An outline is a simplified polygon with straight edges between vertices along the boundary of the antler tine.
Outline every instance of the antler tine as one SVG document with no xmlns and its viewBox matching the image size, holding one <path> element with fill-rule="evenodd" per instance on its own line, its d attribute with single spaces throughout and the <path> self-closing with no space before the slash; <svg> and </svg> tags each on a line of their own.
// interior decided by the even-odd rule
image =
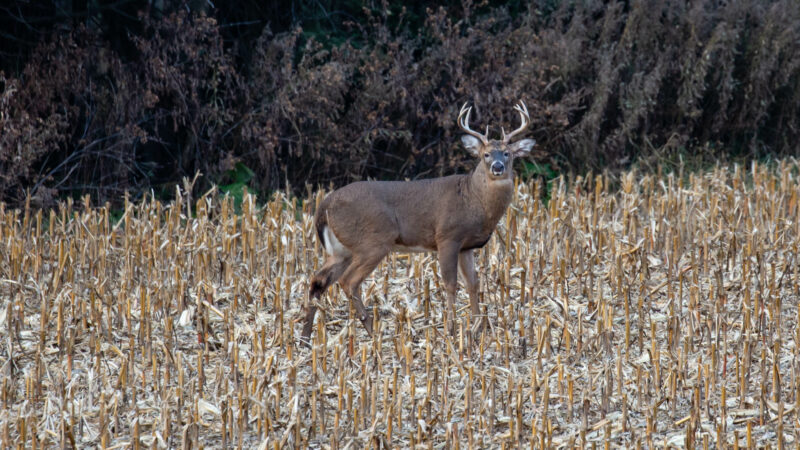
<svg viewBox="0 0 800 450">
<path fill-rule="evenodd" d="M 521 121 L 520 127 L 510 133 L 511 134 L 506 135 L 505 131 L 501 129 L 503 134 L 503 138 L 502 139 L 504 143 L 508 143 L 512 137 L 522 132 L 529 126 L 530 122 L 530 118 L 525 102 L 521 100 L 514 108 L 520 115 Z"/>
<path fill-rule="evenodd" d="M 488 144 L 488 125 L 487 128 L 486 134 L 482 134 L 476 131 L 472 130 L 469 126 L 469 120 L 471 112 L 472 107 L 467 107 L 467 102 L 465 102 L 460 111 L 458 118 L 458 123 L 461 128 L 468 134 L 480 139 L 483 144 L 486 145 Z"/>
</svg>

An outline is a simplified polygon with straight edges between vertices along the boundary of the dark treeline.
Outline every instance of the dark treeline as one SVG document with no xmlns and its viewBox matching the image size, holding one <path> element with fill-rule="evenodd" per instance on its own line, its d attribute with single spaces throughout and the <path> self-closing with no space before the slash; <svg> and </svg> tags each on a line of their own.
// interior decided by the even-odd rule
<svg viewBox="0 0 800 450">
<path fill-rule="evenodd" d="M 17 203 L 29 193 L 43 205 L 60 198 L 90 193 L 99 200 L 116 199 L 124 190 L 139 193 L 151 189 L 168 198 L 172 184 L 199 171 L 205 175 L 197 189 L 236 181 L 242 168 L 249 168 L 248 186 L 262 193 L 290 186 L 339 184 L 368 177 L 383 179 L 426 177 L 460 170 L 470 159 L 458 146 L 455 118 L 463 101 L 475 103 L 474 127 L 490 124 L 492 133 L 517 125 L 512 103 L 525 99 L 533 120 L 531 135 L 539 142 L 536 159 L 559 172 L 615 171 L 636 165 L 646 171 L 684 163 L 700 165 L 721 159 L 743 160 L 797 154 L 800 131 L 800 2 L 793 0 L 727 2 L 706 0 L 479 2 L 428 2 L 324 0 L 286 2 L 133 0 L 33 2 L 18 0 L 0 6 L 0 200 Z"/>
</svg>

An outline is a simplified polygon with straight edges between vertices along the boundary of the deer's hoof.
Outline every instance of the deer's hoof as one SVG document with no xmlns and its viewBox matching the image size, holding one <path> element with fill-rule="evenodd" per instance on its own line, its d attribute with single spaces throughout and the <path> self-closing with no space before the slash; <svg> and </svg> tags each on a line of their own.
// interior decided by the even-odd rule
<svg viewBox="0 0 800 450">
<path fill-rule="evenodd" d="M 311 347 L 312 340 L 311 336 L 313 329 L 313 323 L 309 323 L 307 322 L 304 326 L 299 340 L 299 344 L 307 348 Z"/>
<path fill-rule="evenodd" d="M 450 320 L 449 323 L 448 327 L 448 331 L 449 335 L 453 338 L 457 338 L 457 332 L 455 320 Z"/>
<path fill-rule="evenodd" d="M 321 281 L 317 280 L 313 280 L 309 288 L 309 295 L 310 299 L 315 299 L 320 298 L 322 294 L 326 288 L 325 284 Z"/>
<path fill-rule="evenodd" d="M 479 318 L 475 316 L 477 320 L 473 324 L 470 330 L 471 335 L 473 339 L 480 337 L 489 327 L 488 318 L 484 316 Z"/>
<path fill-rule="evenodd" d="M 367 332 L 370 337 L 374 337 L 373 334 L 373 317 L 370 310 L 365 316 L 361 318 L 361 321 Z"/>
<path fill-rule="evenodd" d="M 472 326 L 471 333 L 473 337 L 475 337 L 479 336 L 484 332 L 486 328 L 486 324 L 485 319 L 481 319 L 476 323 Z"/>
</svg>

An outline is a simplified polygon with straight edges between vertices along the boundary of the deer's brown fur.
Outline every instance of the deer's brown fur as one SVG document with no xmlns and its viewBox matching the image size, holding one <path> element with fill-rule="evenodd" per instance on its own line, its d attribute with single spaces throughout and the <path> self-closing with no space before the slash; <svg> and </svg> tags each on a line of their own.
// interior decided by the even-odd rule
<svg viewBox="0 0 800 450">
<path fill-rule="evenodd" d="M 460 269 L 469 293 L 471 312 L 475 317 L 479 314 L 478 279 L 474 266 L 473 250 L 485 245 L 511 201 L 514 187 L 512 166 L 514 157 L 526 154 L 535 143 L 530 139 L 509 144 L 510 137 L 527 127 L 527 110 L 519 109 L 523 123 L 519 129 L 502 140 L 490 140 L 468 128 L 469 109 L 463 108 L 458 120 L 468 134 L 461 138 L 467 149 L 482 160 L 471 173 L 431 179 L 402 182 L 369 181 L 352 183 L 329 194 L 316 210 L 315 221 L 318 236 L 328 255 L 323 267 L 312 277 L 309 292 L 311 299 L 319 296 L 337 279 L 347 295 L 351 298 L 357 313 L 368 332 L 372 334 L 372 316 L 368 314 L 361 299 L 360 284 L 391 251 L 437 251 L 446 292 L 451 325 L 455 317 L 454 303 L 457 289 L 457 273 Z M 307 343 L 313 326 L 316 309 L 311 300 L 307 306 L 303 337 Z"/>
</svg>

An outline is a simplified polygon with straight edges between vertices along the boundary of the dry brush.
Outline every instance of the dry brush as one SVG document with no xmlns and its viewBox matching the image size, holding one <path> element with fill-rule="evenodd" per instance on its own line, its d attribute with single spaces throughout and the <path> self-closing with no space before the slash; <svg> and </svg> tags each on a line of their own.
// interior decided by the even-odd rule
<svg viewBox="0 0 800 450">
<path fill-rule="evenodd" d="M 364 285 L 365 298 L 379 317 L 377 339 L 369 340 L 337 287 L 325 297 L 310 351 L 297 345 L 308 279 L 322 259 L 310 218 L 323 193 L 310 194 L 304 203 L 280 194 L 259 208 L 248 195 L 239 210 L 214 192 L 195 199 L 179 190 L 171 205 L 150 199 L 135 204 L 126 202 L 119 218 L 106 206 L 66 203 L 51 211 L 0 206 L 0 444 L 4 447 L 236 447 L 247 448 L 376 446 L 437 448 L 527 447 L 594 445 L 665 447 L 797 445 L 800 402 L 798 246 L 800 242 L 800 183 L 797 160 L 773 166 L 718 168 L 708 173 L 664 178 L 624 173 L 615 189 L 605 175 L 556 181 L 545 204 L 540 183 L 519 184 L 516 198 L 490 243 L 477 254 L 484 309 L 492 324 L 481 336 L 470 336 L 466 294 L 461 289 L 458 333 L 452 337 L 442 328 L 443 292 L 434 256 L 396 254 L 382 263 Z"/>
</svg>

